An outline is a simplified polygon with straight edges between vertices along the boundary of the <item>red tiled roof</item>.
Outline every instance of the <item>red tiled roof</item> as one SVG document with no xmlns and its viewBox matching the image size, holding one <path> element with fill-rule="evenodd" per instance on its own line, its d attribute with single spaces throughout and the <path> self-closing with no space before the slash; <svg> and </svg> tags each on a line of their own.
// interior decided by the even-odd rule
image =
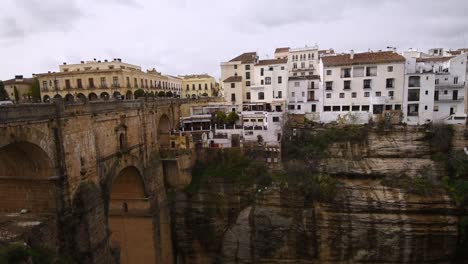
<svg viewBox="0 0 468 264">
<path fill-rule="evenodd" d="M 261 66 L 264 65 L 270 65 L 279 64 L 283 64 L 287 63 L 287 58 L 283 58 L 285 59 L 277 59 L 261 60 L 257 62 L 259 63 L 255 64 Z"/>
<path fill-rule="evenodd" d="M 222 82 L 240 82 L 242 81 L 242 77 L 240 76 L 233 76 L 229 77 Z"/>
<path fill-rule="evenodd" d="M 22 81 L 14 79 L 7 80 L 3 81 L 4 86 L 5 85 L 20 84 L 32 84 L 34 80 L 34 78 L 23 78 Z"/>
<path fill-rule="evenodd" d="M 442 62 L 447 61 L 455 57 L 453 56 L 448 56 L 446 57 L 434 57 L 422 58 L 418 58 L 417 57 L 416 62 Z"/>
<path fill-rule="evenodd" d="M 380 52 L 375 52 L 355 53 L 352 60 L 350 54 L 342 54 L 331 56 L 326 56 L 322 57 L 323 64 L 326 66 L 339 66 L 350 65 L 369 64 L 388 63 L 397 62 L 401 62 L 401 63 L 405 62 L 405 58 L 401 55 L 397 53 L 390 51 L 384 51 Z"/>
<path fill-rule="evenodd" d="M 278 53 L 287 52 L 291 49 L 288 47 L 284 47 L 282 48 L 276 48 L 275 53 Z"/>
<path fill-rule="evenodd" d="M 250 63 L 254 63 L 256 59 L 257 55 L 257 53 L 255 52 L 247 52 L 238 56 L 233 59 L 230 60 L 230 62 L 240 61 L 241 63 L 245 64 Z"/>
</svg>

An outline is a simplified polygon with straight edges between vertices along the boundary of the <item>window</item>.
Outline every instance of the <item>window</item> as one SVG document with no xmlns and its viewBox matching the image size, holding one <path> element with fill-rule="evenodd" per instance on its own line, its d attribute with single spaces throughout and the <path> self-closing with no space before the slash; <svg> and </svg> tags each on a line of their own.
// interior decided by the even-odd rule
<svg viewBox="0 0 468 264">
<path fill-rule="evenodd" d="M 188 83 L 186 86 L 186 90 L 189 91 L 190 87 Z"/>
<path fill-rule="evenodd" d="M 458 77 L 454 77 L 454 84 L 458 84 Z"/>
<path fill-rule="evenodd" d="M 379 91 L 378 90 L 375 94 L 376 97 L 381 97 L 381 92 Z"/>
<path fill-rule="evenodd" d="M 284 70 L 286 68 L 283 66 L 281 66 L 281 70 Z"/>
<path fill-rule="evenodd" d="M 70 89 L 71 87 L 70 81 L 71 80 L 67 79 L 65 81 L 65 87 L 66 89 Z"/>
<path fill-rule="evenodd" d="M 360 106 L 358 105 L 353 105 L 352 107 L 352 111 L 360 111 Z"/>
<path fill-rule="evenodd" d="M 202 90 L 202 85 L 200 83 L 198 86 L 198 90 Z"/>
<path fill-rule="evenodd" d="M 249 100 L 251 99 L 251 95 L 250 92 L 247 92 L 246 95 L 246 99 Z"/>
<path fill-rule="evenodd" d="M 371 67 L 366 67 L 366 76 L 377 76 L 377 67 L 375 66 L 369 66 Z"/>
<path fill-rule="evenodd" d="M 294 87 L 299 87 L 300 86 L 300 82 L 294 82 Z"/>
<path fill-rule="evenodd" d="M 419 93 L 420 93 L 419 89 L 409 89 L 408 92 L 408 101 L 419 101 Z"/>
<path fill-rule="evenodd" d="M 393 97 L 394 95 L 394 91 L 389 91 L 388 94 L 389 97 Z"/>
<path fill-rule="evenodd" d="M 250 65 L 246 64 L 248 65 L 245 65 L 245 70 L 250 70 Z"/>
<path fill-rule="evenodd" d="M 266 85 L 270 85 L 271 83 L 271 77 L 266 77 L 265 79 L 265 83 Z"/>
<path fill-rule="evenodd" d="M 428 95 L 428 90 L 426 90 L 425 93 L 425 95 Z"/>
<path fill-rule="evenodd" d="M 344 90 L 347 90 L 351 89 L 351 81 L 350 80 L 346 80 L 345 82 L 344 80 Z"/>
<path fill-rule="evenodd" d="M 387 69 L 388 72 L 393 72 L 393 66 L 388 66 Z"/>
<path fill-rule="evenodd" d="M 330 76 L 332 74 L 332 70 L 326 70 L 326 75 Z"/>
<path fill-rule="evenodd" d="M 364 82 L 364 88 L 366 89 L 370 89 L 371 87 L 371 81 L 373 80 L 369 79 L 366 79 L 362 82 Z"/>
<path fill-rule="evenodd" d="M 259 92 L 258 95 L 258 99 L 260 100 L 264 100 L 264 92 Z"/>
<path fill-rule="evenodd" d="M 279 117 L 276 117 L 276 116 L 272 118 L 272 121 L 275 122 L 279 122 Z"/>
<path fill-rule="evenodd" d="M 293 69 L 297 69 L 297 63 L 293 63 Z"/>
<path fill-rule="evenodd" d="M 206 87 L 204 87 L 206 91 L 208 88 L 208 84 L 206 82 L 204 86 Z"/>
<path fill-rule="evenodd" d="M 354 67 L 353 70 L 353 77 L 363 77 L 365 72 L 365 67 L 361 66 L 357 67 Z"/>
<path fill-rule="evenodd" d="M 342 106 L 342 111 L 350 111 L 350 106 Z"/>
<path fill-rule="evenodd" d="M 332 88 L 333 82 L 331 81 L 327 81 L 326 84 L 326 90 L 332 90 Z"/>
<path fill-rule="evenodd" d="M 297 105 L 297 109 L 300 110 L 301 110 L 301 105 Z"/>
<path fill-rule="evenodd" d="M 118 81 L 118 77 L 113 77 L 113 81 L 112 86 L 115 87 L 119 87 Z"/>
<path fill-rule="evenodd" d="M 409 84 L 408 82 L 409 87 L 420 87 L 420 76 L 410 76 L 409 79 Z"/>
<path fill-rule="evenodd" d="M 330 99 L 331 97 L 331 93 L 327 93 L 326 96 L 326 98 Z"/>
<path fill-rule="evenodd" d="M 264 85 L 264 80 L 261 80 L 261 85 Z"/>
<path fill-rule="evenodd" d="M 344 93 L 340 93 L 339 96 L 339 98 L 345 98 L 345 94 Z"/>
<path fill-rule="evenodd" d="M 236 101 L 236 97 L 234 93 L 232 94 L 231 95 L 231 102 L 235 102 Z"/>
<path fill-rule="evenodd" d="M 333 111 L 338 112 L 336 111 L 341 111 L 341 107 L 339 106 L 333 106 L 332 109 Z"/>
<path fill-rule="evenodd" d="M 252 86 L 251 85 L 250 81 L 246 81 L 246 86 L 248 87 Z"/>
<path fill-rule="evenodd" d="M 385 105 L 385 110 L 387 111 L 391 111 L 392 109 L 392 105 Z"/>
<path fill-rule="evenodd" d="M 302 97 L 305 97 L 305 92 L 300 93 L 302 94 Z"/>
<path fill-rule="evenodd" d="M 234 69 L 237 69 L 237 65 L 234 65 Z"/>
<path fill-rule="evenodd" d="M 250 80 L 250 72 L 246 72 L 246 79 L 249 80 Z"/>
<path fill-rule="evenodd" d="M 282 76 L 278 76 L 278 84 L 281 84 L 282 82 Z"/>
<path fill-rule="evenodd" d="M 370 92 L 364 92 L 364 97 L 370 97 Z"/>
<path fill-rule="evenodd" d="M 395 110 L 401 110 L 401 105 L 399 104 L 395 104 Z"/>
<path fill-rule="evenodd" d="M 426 104 L 424 108 L 426 109 L 424 110 L 428 110 L 428 106 Z"/>
<path fill-rule="evenodd" d="M 386 79 L 386 88 L 394 88 L 394 80 L 393 78 L 390 78 Z"/>
<path fill-rule="evenodd" d="M 294 110 L 295 108 L 295 106 L 293 105 L 288 105 L 288 109 L 290 110 Z"/>
<path fill-rule="evenodd" d="M 341 78 L 350 78 L 351 76 L 351 68 L 342 68 L 341 71 Z"/>
<path fill-rule="evenodd" d="M 295 92 L 291 92 L 291 96 L 294 97 L 295 97 Z"/>
<path fill-rule="evenodd" d="M 324 106 L 324 112 L 328 112 L 331 111 L 331 106 Z"/>
<path fill-rule="evenodd" d="M 439 83 L 439 79 L 435 79 L 435 84 L 438 85 Z"/>
<path fill-rule="evenodd" d="M 105 77 L 101 77 L 100 80 L 101 84 L 101 88 L 106 88 L 107 84 L 106 86 L 106 78 Z"/>
<path fill-rule="evenodd" d="M 370 109 L 369 105 L 362 105 L 361 110 L 364 111 L 369 111 Z"/>
<path fill-rule="evenodd" d="M 419 108 L 419 104 L 408 104 L 407 109 L 408 116 L 418 116 Z"/>
<path fill-rule="evenodd" d="M 438 105 L 434 105 L 433 111 L 436 112 L 440 111 L 439 110 L 439 106 Z"/>
<path fill-rule="evenodd" d="M 356 98 L 357 97 L 357 93 L 356 92 L 352 92 L 351 96 L 352 98 Z"/>
<path fill-rule="evenodd" d="M 235 83 L 231 83 L 231 88 L 235 88 Z"/>
<path fill-rule="evenodd" d="M 43 81 L 42 86 L 43 84 L 43 89 L 48 89 L 48 82 L 47 81 Z"/>
<path fill-rule="evenodd" d="M 94 79 L 93 78 L 89 78 L 88 80 L 89 86 L 89 88 L 94 88 L 95 87 L 94 83 Z"/>
<path fill-rule="evenodd" d="M 195 84 L 192 84 L 192 90 L 193 90 L 197 89 L 195 88 Z M 236 84 L 232 83 L 231 84 L 231 88 L 234 88 L 234 85 Z"/>
<path fill-rule="evenodd" d="M 448 90 L 444 90 L 444 95 L 447 95 L 448 94 Z"/>
<path fill-rule="evenodd" d="M 261 68 L 260 71 L 260 76 L 264 76 L 264 68 Z"/>
<path fill-rule="evenodd" d="M 305 62 L 301 62 L 301 67 L 302 69 L 305 68 Z"/>
<path fill-rule="evenodd" d="M 81 79 L 77 79 L 77 88 L 81 89 L 82 87 L 83 89 L 82 80 Z"/>
<path fill-rule="evenodd" d="M 311 106 L 311 112 L 316 112 L 316 106 L 317 105 L 313 104 Z"/>
</svg>

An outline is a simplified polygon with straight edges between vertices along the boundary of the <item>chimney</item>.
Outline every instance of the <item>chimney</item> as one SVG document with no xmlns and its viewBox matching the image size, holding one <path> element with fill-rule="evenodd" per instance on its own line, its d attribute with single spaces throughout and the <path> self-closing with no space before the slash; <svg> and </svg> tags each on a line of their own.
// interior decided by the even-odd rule
<svg viewBox="0 0 468 264">
<path fill-rule="evenodd" d="M 106 60 L 105 58 L 104 62 L 108 62 L 107 58 Z"/>
<path fill-rule="evenodd" d="M 354 58 L 354 50 L 351 50 L 350 53 L 350 59 L 353 60 Z"/>
<path fill-rule="evenodd" d="M 23 75 L 15 75 L 15 81 L 22 81 L 23 79 Z"/>
<path fill-rule="evenodd" d="M 84 64 L 84 61 L 81 61 L 81 64 Z"/>
<path fill-rule="evenodd" d="M 94 61 L 96 61 L 96 58 L 94 58 Z"/>
<path fill-rule="evenodd" d="M 65 62 L 63 62 L 63 65 L 67 65 L 67 63 Z"/>
</svg>

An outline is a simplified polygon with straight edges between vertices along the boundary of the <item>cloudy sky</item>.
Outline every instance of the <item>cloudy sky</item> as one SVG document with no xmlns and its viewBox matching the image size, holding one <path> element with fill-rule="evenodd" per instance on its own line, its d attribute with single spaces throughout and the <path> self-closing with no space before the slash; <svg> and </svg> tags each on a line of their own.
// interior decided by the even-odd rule
<svg viewBox="0 0 468 264">
<path fill-rule="evenodd" d="M 432 47 L 442 47 L 451 48 L 468 47 L 468 0 L 429 1 L 425 0 L 239 0 L 232 1 L 218 0 L 3 0 L 0 15 L 0 79 L 11 79 L 16 73 L 29 76 L 33 73 L 56 71 L 62 62 L 77 63 L 82 60 L 122 58 L 126 62 L 137 64 L 145 69 L 154 67 L 163 73 L 174 74 L 208 73 L 219 77 L 219 63 L 230 59 L 243 51 L 257 51 L 262 58 L 272 57 L 274 48 L 284 46 L 297 47 L 318 44 L 321 49 L 332 48 L 342 53 L 352 49 L 360 51 L 384 49 L 388 46 L 396 46 L 400 51 L 409 48 L 418 48 L 422 50 Z"/>
</svg>

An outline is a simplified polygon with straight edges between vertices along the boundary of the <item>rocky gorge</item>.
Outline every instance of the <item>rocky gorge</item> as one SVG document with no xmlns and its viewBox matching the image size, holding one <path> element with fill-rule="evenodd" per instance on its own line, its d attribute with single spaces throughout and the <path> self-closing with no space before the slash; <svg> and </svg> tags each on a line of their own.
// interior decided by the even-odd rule
<svg viewBox="0 0 468 264">
<path fill-rule="evenodd" d="M 396 126 L 389 129 L 351 126 L 353 127 L 300 129 L 284 136 L 281 163 L 274 165 L 266 165 L 261 150 L 221 150 L 197 153 L 190 185 L 169 190 L 168 195 L 171 212 L 173 245 L 177 263 L 466 263 L 466 233 L 468 212 L 465 207 L 465 195 L 468 191 L 467 159 L 462 150 L 468 143 L 463 127 L 416 127 Z"/>
</svg>

